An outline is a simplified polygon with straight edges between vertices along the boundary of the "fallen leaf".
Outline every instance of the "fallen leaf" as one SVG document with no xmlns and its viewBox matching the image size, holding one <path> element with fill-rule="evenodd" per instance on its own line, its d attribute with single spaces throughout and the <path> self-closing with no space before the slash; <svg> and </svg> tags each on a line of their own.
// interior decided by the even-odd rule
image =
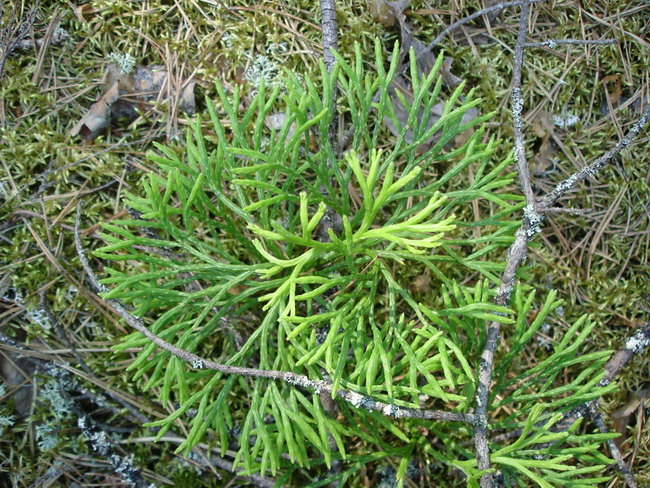
<svg viewBox="0 0 650 488">
<path fill-rule="evenodd" d="M 168 80 L 168 72 L 160 66 L 139 67 L 131 74 L 124 73 L 114 64 L 109 64 L 104 77 L 103 92 L 100 98 L 69 132 L 73 136 L 80 135 L 85 140 L 93 139 L 109 126 L 117 124 L 121 119 L 129 123 L 136 119 L 139 115 L 139 111 L 146 111 L 154 102 L 168 100 L 171 96 Z M 179 96 L 180 108 L 187 113 L 192 115 L 195 111 L 194 80 L 187 80 L 182 84 L 183 88 Z"/>
<path fill-rule="evenodd" d="M 613 421 L 615 431 L 622 435 L 614 440 L 615 444 L 620 448 L 626 439 L 627 427 L 629 425 L 633 415 L 639 408 L 650 408 L 650 390 L 641 390 L 633 394 L 633 397 L 622 407 L 612 413 L 611 417 Z"/>
<path fill-rule="evenodd" d="M 532 176 L 539 177 L 546 175 L 555 168 L 557 158 L 558 148 L 554 141 L 554 124 L 552 115 L 545 111 L 541 111 L 532 122 L 531 127 L 534 134 L 541 140 L 533 158 L 530 164 Z"/>
<path fill-rule="evenodd" d="M 531 128 L 537 137 L 542 138 L 547 138 L 553 134 L 554 126 L 553 119 L 551 114 L 545 111 L 540 111 L 531 124 Z"/>
<path fill-rule="evenodd" d="M 74 8 L 74 13 L 78 21 L 82 23 L 86 23 L 86 18 L 88 18 L 99 11 L 98 9 L 93 9 L 89 3 L 85 3 Z"/>
<path fill-rule="evenodd" d="M 404 0 L 392 2 L 384 0 L 369 0 L 369 8 L 371 15 L 383 25 L 388 27 L 395 25 L 399 18 L 403 13 L 403 12 L 410 4 L 411 0 Z"/>
<path fill-rule="evenodd" d="M 108 127 L 112 112 L 111 107 L 114 102 L 119 98 L 119 91 L 116 83 L 93 105 L 92 105 L 88 112 L 77 123 L 70 131 L 70 135 L 74 137 L 80 134 L 83 140 L 92 139 L 107 127 Z"/>
<path fill-rule="evenodd" d="M 462 79 L 456 76 L 451 72 L 453 60 L 451 57 L 446 57 L 443 61 L 441 68 L 441 75 L 443 83 L 452 88 L 458 87 L 461 83 Z"/>
<path fill-rule="evenodd" d="M 554 141 L 549 137 L 543 138 L 543 140 L 533 159 L 532 166 L 532 175 L 536 177 L 544 176 L 552 172 L 556 165 L 558 149 Z"/>
<path fill-rule="evenodd" d="M 613 85 L 612 92 L 608 91 L 608 95 L 611 102 L 614 107 L 618 104 L 622 94 L 621 81 L 620 75 L 615 74 L 613 75 L 609 75 L 604 77 L 602 81 L 603 85 L 607 86 L 609 84 Z"/>
</svg>

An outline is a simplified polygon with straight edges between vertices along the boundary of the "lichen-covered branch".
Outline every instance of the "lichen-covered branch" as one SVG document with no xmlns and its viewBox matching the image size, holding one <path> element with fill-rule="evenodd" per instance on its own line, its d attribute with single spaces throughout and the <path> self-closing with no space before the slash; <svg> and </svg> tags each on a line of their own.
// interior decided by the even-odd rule
<svg viewBox="0 0 650 488">
<path fill-rule="evenodd" d="M 528 27 L 528 19 L 530 8 L 529 1 L 525 0 L 522 4 L 518 34 L 514 54 L 514 65 L 513 69 L 511 98 L 512 102 L 513 133 L 514 137 L 514 155 L 520 184 L 528 206 L 534 211 L 536 203 L 532 188 L 525 151 L 523 132 L 523 121 L 522 112 L 524 104 L 521 91 L 521 82 L 524 54 L 524 44 Z"/>
<path fill-rule="evenodd" d="M 565 45 L 595 45 L 599 46 L 616 44 L 618 42 L 614 39 L 591 40 L 571 39 L 549 39 L 544 41 L 538 42 L 524 43 L 522 47 L 529 48 L 547 47 L 553 49 L 558 46 Z"/>
<path fill-rule="evenodd" d="M 616 462 L 619 470 L 623 475 L 626 484 L 631 488 L 638 488 L 634 478 L 633 474 L 625 462 L 621 453 L 613 439 L 609 439 L 606 441 L 612 456 Z M 597 426 L 601 433 L 606 434 L 610 433 L 601 415 L 596 408 L 594 404 L 589 411 L 589 415 L 591 419 Z"/>
<path fill-rule="evenodd" d="M 78 419 L 77 424 L 88 441 L 93 450 L 109 461 L 115 472 L 119 476 L 127 483 L 138 488 L 155 488 L 156 484 L 147 483 L 142 479 L 139 469 L 135 466 L 131 457 L 125 457 L 115 453 L 105 431 L 96 428 L 91 418 L 86 414 L 81 414 Z"/>
<path fill-rule="evenodd" d="M 522 8 L 516 46 L 513 75 L 512 104 L 515 161 L 520 182 L 527 204 L 521 226 L 516 235 L 515 240 L 508 251 L 506 265 L 495 301 L 499 305 L 505 306 L 508 302 L 515 283 L 516 271 L 527 256 L 529 242 L 540 229 L 540 225 L 546 215 L 552 212 L 553 204 L 570 189 L 588 177 L 596 174 L 599 170 L 633 141 L 650 118 L 650 106 L 646 106 L 641 116 L 629 131 L 625 138 L 620 141 L 609 151 L 592 163 L 557 185 L 555 189 L 539 200 L 535 199 L 530 182 L 530 175 L 525 154 L 522 113 L 523 103 L 521 92 L 521 74 L 523 63 L 526 31 L 528 27 L 529 4 L 534 2 L 526 0 L 521 2 Z M 500 336 L 501 323 L 494 321 L 487 326 L 486 343 L 479 362 L 478 383 L 476 398 L 476 410 L 477 420 L 474 424 L 474 439 L 478 468 L 482 470 L 490 469 L 488 426 L 488 402 L 494 362 L 494 356 Z M 486 474 L 480 479 L 481 488 L 490 488 L 494 486 L 493 474 Z"/>
<path fill-rule="evenodd" d="M 646 125 L 650 119 L 650 104 L 645 106 L 641 115 L 628 132 L 623 139 L 619 140 L 615 146 L 597 159 L 592 163 L 584 167 L 573 175 L 557 184 L 556 187 L 539 201 L 539 207 L 544 208 L 548 208 L 553 205 L 572 188 L 587 178 L 596 174 L 607 164 L 624 149 L 628 147 Z"/>
<path fill-rule="evenodd" d="M 516 270 L 527 256 L 528 241 L 538 232 L 541 219 L 536 209 L 536 200 L 532 189 L 525 152 L 523 133 L 523 121 L 522 117 L 523 101 L 521 94 L 521 80 L 526 32 L 528 27 L 529 1 L 524 0 L 522 6 L 514 62 L 512 97 L 512 107 L 515 161 L 521 187 L 527 203 L 522 224 L 516 235 L 516 239 L 509 250 L 506 265 L 496 299 L 498 305 L 505 306 L 509 300 L 514 285 Z M 474 440 L 478 467 L 481 471 L 490 469 L 488 426 L 488 408 L 490 387 L 494 363 L 494 356 L 500 336 L 500 323 L 494 320 L 488 328 L 486 341 L 479 364 L 478 385 L 476 399 L 476 413 L 480 420 L 474 424 Z M 490 473 L 482 476 L 480 482 L 482 488 L 492 488 L 494 476 Z"/>
<path fill-rule="evenodd" d="M 332 51 L 338 49 L 338 39 L 336 17 L 335 0 L 321 0 L 322 23 L 323 43 L 323 53 L 325 66 L 326 66 L 329 73 L 331 73 L 336 62 Z"/>
</svg>

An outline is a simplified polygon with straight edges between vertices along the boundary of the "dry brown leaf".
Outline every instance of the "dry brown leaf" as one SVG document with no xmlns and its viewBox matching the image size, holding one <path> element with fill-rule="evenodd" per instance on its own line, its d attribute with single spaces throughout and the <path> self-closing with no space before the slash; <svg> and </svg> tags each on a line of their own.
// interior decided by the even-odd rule
<svg viewBox="0 0 650 488">
<path fill-rule="evenodd" d="M 443 61 L 441 68 L 441 75 L 443 83 L 448 86 L 452 88 L 456 88 L 462 83 L 462 79 L 456 76 L 451 72 L 453 60 L 451 57 L 446 57 Z"/>
<path fill-rule="evenodd" d="M 535 152 L 534 158 L 531 163 L 531 171 L 534 177 L 539 177 L 548 174 L 555 166 L 558 152 L 558 148 L 554 141 L 554 122 L 551 114 L 542 110 L 533 121 L 531 125 L 531 129 L 536 136 L 541 139 L 539 147 Z"/>
<path fill-rule="evenodd" d="M 532 168 L 532 172 L 533 176 L 538 177 L 546 175 L 553 171 L 555 167 L 558 151 L 558 149 L 555 143 L 551 138 L 548 137 L 543 139 L 541 144 L 533 159 Z"/>
<path fill-rule="evenodd" d="M 410 5 L 411 0 L 403 0 L 392 2 L 384 0 L 369 0 L 369 8 L 371 15 L 383 25 L 388 27 L 396 24 L 406 8 Z"/>
<path fill-rule="evenodd" d="M 470 128 L 459 134 L 454 137 L 453 143 L 453 147 L 459 147 L 465 144 L 470 138 L 474 132 L 474 128 Z M 464 114 L 461 120 L 461 124 L 465 124 L 478 117 L 479 113 L 478 108 L 472 107 Z"/>
<path fill-rule="evenodd" d="M 103 93 L 101 97 L 72 129 L 70 133 L 73 137 L 79 134 L 84 140 L 93 139 L 106 128 L 122 119 L 129 123 L 136 119 L 139 115 L 138 111 L 146 111 L 153 102 L 166 100 L 170 98 L 170 89 L 168 81 L 168 72 L 160 66 L 138 67 L 133 74 L 125 74 L 114 64 L 110 64 L 104 76 Z M 181 110 L 192 115 L 195 111 L 195 101 L 194 94 L 195 80 L 190 80 L 183 83 L 183 89 L 179 97 Z"/>
<path fill-rule="evenodd" d="M 611 91 L 608 90 L 609 98 L 612 104 L 615 108 L 618 104 L 622 94 L 621 82 L 620 75 L 615 74 L 613 75 L 609 75 L 604 77 L 602 81 L 603 85 L 606 86 L 611 83 L 613 90 Z"/>
<path fill-rule="evenodd" d="M 531 128 L 537 137 L 542 138 L 546 138 L 552 136 L 554 129 L 554 124 L 553 119 L 551 114 L 545 111 L 540 111 L 536 117 L 531 124 Z"/>
<path fill-rule="evenodd" d="M 627 404 L 612 413 L 611 417 L 613 421 L 615 431 L 621 434 L 621 436 L 613 440 L 619 448 L 621 447 L 626 438 L 627 428 L 632 418 L 632 415 L 640 408 L 650 408 L 650 390 L 640 390 L 634 394 Z"/>
<path fill-rule="evenodd" d="M 78 21 L 85 24 L 87 18 L 89 18 L 100 10 L 94 9 L 89 3 L 85 3 L 74 8 L 74 13 Z"/>
<path fill-rule="evenodd" d="M 83 139 L 92 139 L 109 125 L 112 111 L 111 106 L 120 97 L 117 83 L 115 83 L 96 103 L 92 105 L 88 112 L 77 123 L 70 131 L 70 135 L 74 137 L 80 134 Z"/>
</svg>

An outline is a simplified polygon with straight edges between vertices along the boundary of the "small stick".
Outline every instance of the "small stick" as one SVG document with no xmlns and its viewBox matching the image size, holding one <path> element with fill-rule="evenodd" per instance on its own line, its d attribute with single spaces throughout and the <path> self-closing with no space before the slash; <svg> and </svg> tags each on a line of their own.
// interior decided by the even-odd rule
<svg viewBox="0 0 650 488">
<path fill-rule="evenodd" d="M 625 462 L 620 451 L 612 439 L 608 439 L 606 442 L 612 456 L 616 462 L 619 470 L 622 474 L 625 480 L 625 483 L 631 488 L 638 488 L 631 471 Z M 605 424 L 601 414 L 596 409 L 594 404 L 589 410 L 589 415 L 600 431 L 604 434 L 608 434 L 609 431 Z"/>
<path fill-rule="evenodd" d="M 524 52 L 523 45 L 525 41 L 530 6 L 528 0 L 523 0 L 514 60 L 512 99 L 512 108 L 514 139 L 514 151 L 518 176 L 527 204 L 521 228 L 517 231 L 516 240 L 510 250 L 502 279 L 502 283 L 496 298 L 496 303 L 503 306 L 507 304 L 514 284 L 516 271 L 520 263 L 526 258 L 528 241 L 539 229 L 538 225 L 542 217 L 536 212 L 536 199 L 533 192 L 525 152 L 523 133 L 523 121 L 522 117 L 523 101 L 521 93 L 521 80 Z M 488 426 L 488 410 L 490 386 L 492 379 L 494 356 L 500 336 L 500 323 L 494 320 L 488 328 L 486 344 L 481 355 L 476 402 L 476 413 L 480 420 L 474 424 L 474 440 L 478 469 L 485 471 L 490 469 Z M 481 488 L 490 488 L 494 486 L 493 473 L 482 475 L 480 482 Z"/>
<path fill-rule="evenodd" d="M 323 41 L 323 53 L 325 66 L 327 67 L 328 73 L 331 73 L 336 62 L 331 50 L 337 50 L 338 46 L 338 41 L 336 17 L 335 0 L 321 0 L 322 23 Z"/>
<path fill-rule="evenodd" d="M 481 16 L 510 7 L 523 5 L 525 3 L 537 3 L 549 0 L 518 0 L 516 1 L 505 2 L 488 7 L 473 13 L 468 16 L 453 23 L 446 28 L 429 44 L 425 48 L 417 57 L 417 60 L 427 53 L 438 46 L 446 36 L 448 34 L 463 25 Z"/>
<path fill-rule="evenodd" d="M 531 48 L 546 47 L 553 49 L 558 46 L 563 45 L 609 45 L 616 44 L 618 41 L 614 39 L 592 40 L 568 39 L 564 39 L 558 40 L 550 39 L 545 41 L 528 43 L 524 43 L 523 47 L 527 48 Z"/>
</svg>

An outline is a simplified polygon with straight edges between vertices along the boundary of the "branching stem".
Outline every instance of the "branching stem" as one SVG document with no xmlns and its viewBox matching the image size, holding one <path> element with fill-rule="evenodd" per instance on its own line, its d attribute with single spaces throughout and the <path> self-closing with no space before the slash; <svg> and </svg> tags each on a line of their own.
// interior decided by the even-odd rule
<svg viewBox="0 0 650 488">
<path fill-rule="evenodd" d="M 231 366 L 209 360 L 177 347 L 154 334 L 147 328 L 142 320 L 128 312 L 118 299 L 104 299 L 131 327 L 144 335 L 162 349 L 181 359 L 186 363 L 196 369 L 210 369 L 226 374 L 235 374 L 243 376 L 280 380 L 293 385 L 312 390 L 318 393 L 326 392 L 331 394 L 333 385 L 329 382 L 321 380 L 311 380 L 306 376 L 288 372 Z M 381 402 L 355 392 L 339 389 L 335 394 L 340 398 L 348 402 L 357 408 L 364 408 L 371 411 L 378 411 L 395 418 L 413 418 L 431 420 L 439 420 L 471 423 L 475 422 L 475 415 L 434 410 L 418 409 L 409 408 L 387 403 Z M 82 266 L 95 290 L 101 293 L 106 293 L 110 290 L 101 284 L 90 266 L 86 253 L 82 246 L 80 236 L 81 203 L 78 202 L 74 233 L 75 247 Z"/>
<path fill-rule="evenodd" d="M 533 193 L 525 152 L 523 133 L 521 81 L 526 32 L 528 27 L 529 5 L 535 0 L 524 0 L 521 4 L 522 8 L 515 52 L 512 88 L 512 106 L 515 162 L 521 186 L 527 205 L 521 227 L 517 232 L 515 240 L 508 251 L 506 265 L 495 301 L 497 305 L 505 306 L 509 301 L 514 286 L 516 270 L 527 257 L 528 243 L 540 229 L 540 225 L 547 213 L 552 213 L 553 205 L 569 190 L 588 177 L 594 175 L 633 141 L 650 118 L 650 105 L 646 106 L 641 116 L 622 140 L 591 164 L 585 167 L 557 185 L 554 189 L 538 201 Z M 478 384 L 476 399 L 476 412 L 477 420 L 474 424 L 474 439 L 478 468 L 482 470 L 490 470 L 490 462 L 488 428 L 488 413 L 490 388 L 494 363 L 494 355 L 499 341 L 501 323 L 494 321 L 488 326 L 485 346 L 479 363 Z M 480 484 L 482 488 L 492 488 L 494 484 L 493 474 L 489 473 L 481 477 Z"/>
<path fill-rule="evenodd" d="M 463 25 L 479 17 L 511 7 L 516 6 L 520 6 L 526 3 L 537 3 L 549 0 L 518 0 L 516 1 L 505 2 L 494 5 L 475 12 L 453 23 L 446 28 L 429 44 L 426 47 L 418 56 L 418 59 L 439 45 L 449 33 L 454 31 Z"/>
</svg>

